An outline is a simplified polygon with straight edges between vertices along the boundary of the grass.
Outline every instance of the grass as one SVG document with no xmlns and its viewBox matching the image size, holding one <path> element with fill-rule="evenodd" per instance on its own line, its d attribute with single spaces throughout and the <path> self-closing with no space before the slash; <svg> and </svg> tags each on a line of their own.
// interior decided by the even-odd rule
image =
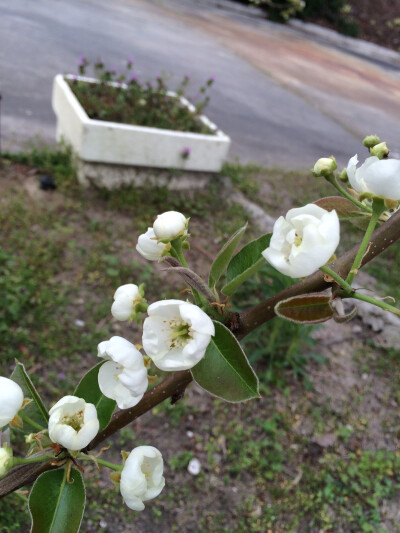
<svg viewBox="0 0 400 533">
<path fill-rule="evenodd" d="M 131 449 L 139 443 L 155 445 L 165 452 L 167 487 L 160 498 L 147 506 L 145 513 L 132 513 L 124 506 L 117 490 L 112 489 L 105 473 L 87 472 L 88 505 L 83 531 L 117 531 L 125 522 L 139 531 L 151 531 L 159 523 L 167 531 L 278 533 L 325 531 L 393 533 L 400 530 L 387 511 L 399 495 L 399 455 L 393 450 L 399 437 L 398 414 L 398 381 L 400 373 L 399 351 L 390 349 L 379 352 L 355 338 L 352 345 L 355 382 L 342 402 L 329 396 L 337 391 L 329 382 L 336 365 L 310 335 L 312 329 L 276 319 L 246 338 L 244 346 L 262 381 L 262 399 L 246 404 L 232 406 L 190 389 L 184 400 L 172 406 L 166 402 L 116 436 L 115 462 L 120 460 L 118 449 Z M 230 233 L 245 221 L 246 214 L 235 206 L 225 205 L 219 195 L 220 183 L 218 179 L 202 194 L 190 197 L 159 189 L 143 192 L 130 187 L 121 191 L 83 191 L 78 188 L 69 152 L 35 148 L 31 153 L 8 155 L 2 170 L 0 222 L 2 230 L 0 256 L 0 291 L 1 373 L 8 376 L 14 357 L 20 358 L 33 373 L 34 381 L 49 404 L 62 395 L 70 394 L 79 375 L 96 362 L 96 344 L 114 334 L 137 339 L 137 329 L 112 322 L 109 311 L 115 287 L 123 283 L 145 281 L 148 301 L 165 297 L 178 297 L 181 282 L 143 262 L 134 251 L 136 235 L 147 228 L 157 213 L 172 208 L 191 215 L 192 240 L 213 254 Z M 223 169 L 242 192 L 277 215 L 283 205 L 311 201 L 321 182 L 302 174 L 281 172 L 236 164 Z M 291 283 L 265 264 L 253 280 L 248 280 L 232 301 L 238 308 L 250 306 Z M 21 512 L 25 504 L 15 494 L 0 502 L 0 532 L 28 531 L 28 516 Z M 398 256 L 394 247 L 369 268 L 384 283 L 397 295 Z M 24 186 L 29 168 L 54 176 L 58 188 L 37 198 L 29 196 Z M 189 258 L 203 276 L 210 264 L 194 247 Z M 186 465 L 195 456 L 202 464 L 200 476 L 190 476 Z M 370 443 L 374 418 L 379 417 L 379 438 Z M 334 436 L 332 445 L 322 447 L 315 441 L 327 434 Z M 372 384 L 363 386 L 362 373 L 370 375 Z M 283 181 L 287 186 L 282 194 L 274 184 Z M 383 449 L 381 435 L 393 448 Z M 385 390 L 378 401 L 374 392 Z M 329 385 L 318 381 L 322 373 Z M 296 190 L 296 198 L 291 198 L 288 192 Z"/>
</svg>

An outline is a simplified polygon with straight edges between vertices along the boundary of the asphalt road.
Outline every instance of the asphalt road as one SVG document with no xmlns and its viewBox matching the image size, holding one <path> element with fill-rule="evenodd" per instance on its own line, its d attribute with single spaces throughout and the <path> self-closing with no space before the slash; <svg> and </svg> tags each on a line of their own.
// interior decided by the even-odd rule
<svg viewBox="0 0 400 533">
<path fill-rule="evenodd" d="M 2 146 L 7 149 L 19 149 L 25 140 L 37 135 L 48 142 L 53 142 L 55 133 L 55 117 L 51 108 L 52 79 L 57 72 L 76 73 L 80 56 L 84 55 L 93 60 L 101 56 L 108 66 L 120 69 L 128 57 L 135 58 L 135 71 L 141 79 L 149 79 L 160 73 L 169 73 L 172 87 L 186 74 L 191 76 L 193 91 L 210 76 L 215 76 L 216 82 L 210 94 L 211 102 L 205 113 L 232 137 L 231 158 L 239 157 L 241 162 L 254 161 L 268 166 L 292 168 L 309 168 L 319 156 L 335 154 L 343 164 L 360 149 L 360 139 L 367 133 L 377 133 L 396 145 L 394 149 L 400 152 L 398 131 L 400 126 L 398 99 L 400 92 L 399 78 L 379 67 L 340 51 L 334 51 L 291 29 L 218 9 L 210 2 L 166 0 L 162 2 L 147 0 L 0 0 L 0 71 Z"/>
</svg>

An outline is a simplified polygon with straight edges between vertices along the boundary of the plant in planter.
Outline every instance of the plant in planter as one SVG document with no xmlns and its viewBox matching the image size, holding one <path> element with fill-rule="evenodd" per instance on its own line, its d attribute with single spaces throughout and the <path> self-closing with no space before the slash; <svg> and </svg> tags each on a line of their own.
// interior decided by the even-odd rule
<svg viewBox="0 0 400 533">
<path fill-rule="evenodd" d="M 146 167 L 161 169 L 182 169 L 189 171 L 218 172 L 221 168 L 230 144 L 230 139 L 201 113 L 209 101 L 208 91 L 215 79 L 209 78 L 199 91 L 196 104 L 191 104 L 184 96 L 190 81 L 189 76 L 185 76 L 175 92 L 169 91 L 163 76 L 158 76 L 154 82 L 141 83 L 132 72 L 133 60 L 128 60 L 125 73 L 119 75 L 113 70 L 106 69 L 102 60 L 98 60 L 93 66 L 95 78 L 86 76 L 90 63 L 83 57 L 79 66 L 79 76 L 57 75 L 54 82 L 53 95 L 53 107 L 57 117 L 57 139 L 63 139 L 70 144 L 80 160 L 84 163 Z"/>
</svg>

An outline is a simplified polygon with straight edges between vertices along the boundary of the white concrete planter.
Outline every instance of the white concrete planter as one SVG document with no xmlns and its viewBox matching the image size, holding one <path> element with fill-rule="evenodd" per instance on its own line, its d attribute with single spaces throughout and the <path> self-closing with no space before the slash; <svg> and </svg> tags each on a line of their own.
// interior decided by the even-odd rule
<svg viewBox="0 0 400 533">
<path fill-rule="evenodd" d="M 59 74 L 54 79 L 52 103 L 57 119 L 57 140 L 63 139 L 70 144 L 83 163 L 95 163 L 139 167 L 147 167 L 163 169 L 180 169 L 187 171 L 219 172 L 229 149 L 230 139 L 203 115 L 200 119 L 210 128 L 215 131 L 214 135 L 201 134 L 129 125 L 90 119 L 66 82 L 63 75 Z M 186 159 L 182 158 L 182 152 L 189 147 L 191 155 Z M 181 100 L 189 109 L 195 109 L 186 99 Z M 89 78 L 82 78 L 90 82 L 97 82 Z"/>
</svg>

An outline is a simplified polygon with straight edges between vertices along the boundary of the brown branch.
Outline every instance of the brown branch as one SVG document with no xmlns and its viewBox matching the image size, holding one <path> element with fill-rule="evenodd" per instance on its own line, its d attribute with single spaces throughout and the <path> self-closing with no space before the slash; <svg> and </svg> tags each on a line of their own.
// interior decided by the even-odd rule
<svg viewBox="0 0 400 533">
<path fill-rule="evenodd" d="M 297 295 L 321 291 L 333 285 L 324 281 L 323 273 L 319 271 L 286 289 L 247 311 L 242 312 L 236 316 L 235 324 L 231 324 L 231 328 L 236 337 L 240 339 L 275 316 L 274 308 L 277 303 L 282 300 Z M 385 250 L 400 238 L 400 210 L 387 221 L 374 231 L 371 237 L 371 244 L 362 261 L 363 266 Z M 360 245 L 356 245 L 329 266 L 340 275 L 345 278 L 352 265 Z"/>
<path fill-rule="evenodd" d="M 97 435 L 84 451 L 92 450 L 104 440 L 142 415 L 169 397 L 176 401 L 183 393 L 188 384 L 193 380 L 190 371 L 181 371 L 173 374 L 151 390 L 146 393 L 140 403 L 135 407 L 115 413 L 107 427 Z M 253 330 L 274 317 L 274 307 L 280 300 L 296 295 L 324 290 L 332 284 L 324 281 L 322 273 L 317 272 L 251 309 L 237 314 L 232 314 L 228 325 L 238 338 L 242 338 Z M 366 264 L 400 238 L 400 210 L 372 234 L 370 248 L 363 259 L 362 265 Z M 41 473 L 54 467 L 49 462 L 40 465 L 34 464 L 22 465 L 13 469 L 5 478 L 0 481 L 0 499 L 6 495 L 20 488 L 33 482 Z M 344 278 L 350 269 L 359 247 L 357 244 L 330 266 Z"/>
<path fill-rule="evenodd" d="M 147 412 L 166 399 L 170 397 L 178 396 L 183 393 L 187 386 L 193 379 L 189 370 L 176 372 L 159 384 L 145 394 L 139 404 L 129 409 L 122 410 L 115 413 L 112 417 L 110 422 L 106 428 L 97 435 L 84 451 L 89 451 L 97 447 L 100 443 L 113 434 Z"/>
</svg>

